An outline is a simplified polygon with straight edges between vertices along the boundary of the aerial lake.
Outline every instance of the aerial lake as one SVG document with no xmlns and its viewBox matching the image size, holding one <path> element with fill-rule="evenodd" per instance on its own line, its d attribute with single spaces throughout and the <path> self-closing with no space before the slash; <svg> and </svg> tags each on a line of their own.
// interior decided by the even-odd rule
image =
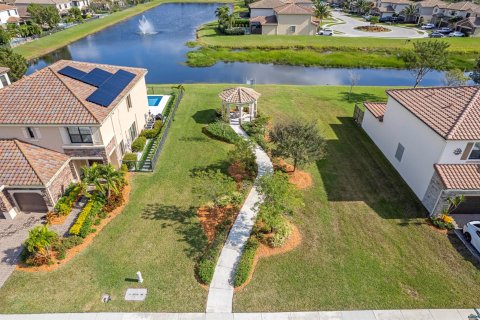
<svg viewBox="0 0 480 320">
<path fill-rule="evenodd" d="M 214 11 L 219 4 L 183 4 L 164 4 L 142 13 L 155 32 L 147 35 L 141 34 L 139 26 L 142 19 L 142 14 L 119 23 L 30 62 L 28 74 L 60 59 L 69 59 L 99 63 L 141 67 L 148 69 L 147 83 L 245 83 L 252 80 L 259 84 L 341 85 L 349 84 L 349 72 L 356 72 L 359 77 L 358 85 L 408 86 L 413 84 L 413 77 L 409 71 L 386 69 L 355 69 L 308 67 L 247 63 L 218 63 L 212 67 L 198 68 L 185 66 L 186 54 L 190 49 L 184 43 L 195 39 L 195 30 L 199 25 L 215 19 Z M 421 85 L 426 86 L 443 85 L 443 76 L 442 72 L 432 72 L 426 76 Z"/>
</svg>

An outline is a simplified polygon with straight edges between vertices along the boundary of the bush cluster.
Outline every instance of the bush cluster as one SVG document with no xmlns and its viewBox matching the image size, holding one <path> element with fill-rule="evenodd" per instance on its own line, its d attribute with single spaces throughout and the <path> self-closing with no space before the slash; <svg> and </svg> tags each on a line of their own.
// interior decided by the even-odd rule
<svg viewBox="0 0 480 320">
<path fill-rule="evenodd" d="M 95 218 L 101 211 L 104 205 L 104 201 L 102 197 L 98 195 L 93 195 L 92 197 L 85 206 L 77 218 L 77 219 L 68 232 L 72 235 L 76 235 L 85 238 L 92 230 L 92 226 Z"/>
<path fill-rule="evenodd" d="M 118 193 L 114 192 L 113 192 L 107 200 L 105 205 L 103 209 L 103 211 L 107 213 L 111 212 L 123 204 L 124 202 L 123 193 L 122 195 L 121 189 Z"/>
<path fill-rule="evenodd" d="M 79 184 L 71 184 L 66 190 L 64 194 L 58 201 L 54 208 L 55 213 L 61 216 L 65 216 L 70 213 L 74 204 L 78 201 L 81 196 L 83 192 L 83 187 Z"/>
<path fill-rule="evenodd" d="M 133 142 L 131 146 L 132 153 L 133 152 L 141 152 L 144 148 L 146 143 L 146 139 L 148 139 L 144 136 L 138 136 Z"/>
<path fill-rule="evenodd" d="M 244 131 L 250 136 L 252 140 L 256 142 L 260 147 L 266 151 L 268 151 L 270 147 L 265 139 L 265 135 L 267 132 L 267 125 L 270 118 L 263 116 L 259 115 L 256 119 L 250 122 L 243 122 L 241 126 Z"/>
<path fill-rule="evenodd" d="M 430 217 L 430 220 L 433 225 L 440 229 L 447 230 L 452 230 L 454 229 L 453 218 L 450 217 L 450 216 L 442 214 L 442 215 L 435 217 Z"/>
<path fill-rule="evenodd" d="M 259 246 L 259 241 L 253 236 L 249 238 L 237 267 L 234 279 L 234 287 L 238 287 L 244 284 L 247 280 L 249 276 L 252 271 L 255 255 Z"/>
<path fill-rule="evenodd" d="M 245 33 L 245 29 L 242 27 L 231 27 L 233 28 L 228 28 L 223 31 L 225 35 L 244 35 Z"/>
<path fill-rule="evenodd" d="M 228 124 L 221 121 L 217 121 L 212 123 L 203 128 L 204 133 L 208 135 L 213 138 L 229 143 L 235 143 L 240 140 L 240 138 L 235 132 Z"/>
<path fill-rule="evenodd" d="M 125 153 L 123 157 L 123 161 L 137 161 L 137 155 L 133 153 L 129 152 Z"/>
<path fill-rule="evenodd" d="M 162 127 L 162 122 L 161 120 L 157 120 L 154 124 L 152 129 L 147 129 L 143 130 L 140 136 L 144 136 L 147 139 L 152 139 L 156 137 L 160 132 Z"/>
<path fill-rule="evenodd" d="M 54 250 L 56 251 L 56 256 L 58 260 L 62 260 L 65 259 L 66 253 L 67 250 L 79 245 L 83 243 L 83 238 L 78 236 L 70 236 L 72 237 L 67 237 L 59 238 L 57 242 L 56 242 L 54 246 Z"/>
</svg>

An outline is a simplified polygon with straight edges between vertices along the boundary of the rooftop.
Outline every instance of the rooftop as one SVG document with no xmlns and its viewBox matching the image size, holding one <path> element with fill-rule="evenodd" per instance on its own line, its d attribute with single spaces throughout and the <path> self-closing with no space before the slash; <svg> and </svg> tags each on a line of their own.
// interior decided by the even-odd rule
<svg viewBox="0 0 480 320">
<path fill-rule="evenodd" d="M 69 0 L 15 0 L 15 4 L 21 4 L 26 5 L 24 4 L 29 4 L 34 3 L 32 4 L 48 5 L 52 5 L 69 3 L 71 1 Z"/>
<path fill-rule="evenodd" d="M 219 96 L 224 102 L 231 103 L 251 103 L 256 101 L 262 95 L 251 88 L 243 87 L 237 87 L 235 88 L 230 88 L 226 89 L 219 94 Z"/>
<path fill-rule="evenodd" d="M 59 170 L 69 159 L 67 155 L 54 151 L 36 146 L 19 140 L 13 139 L 6 140 L 2 139 L 0 142 L 0 166 L 3 170 L 0 170 L 0 185 L 17 186 L 46 186 Z"/>
<path fill-rule="evenodd" d="M 7 67 L 1 67 L 0 65 L 0 74 L 3 74 L 8 72 L 11 70 Z"/>
<path fill-rule="evenodd" d="M 387 90 L 387 94 L 398 102 L 438 134 L 447 140 L 480 140 L 480 86 L 459 86 L 457 87 L 442 87 Z"/>
<path fill-rule="evenodd" d="M 271 9 L 282 6 L 289 3 L 295 3 L 298 5 L 312 5 L 312 1 L 310 0 L 260 0 L 249 4 L 249 8 L 254 9 Z"/>
<path fill-rule="evenodd" d="M 288 3 L 279 7 L 275 7 L 274 10 L 277 14 L 290 15 L 311 15 L 313 14 L 313 10 L 304 6 L 294 3 Z"/>
<path fill-rule="evenodd" d="M 272 15 L 274 16 L 258 16 L 250 19 L 250 22 L 258 22 L 262 25 L 274 24 L 275 25 L 278 23 L 277 20 L 276 16 Z"/>
<path fill-rule="evenodd" d="M 16 7 L 6 4 L 0 4 L 0 11 L 12 10 L 16 9 Z"/>
<path fill-rule="evenodd" d="M 444 185 L 447 189 L 468 190 L 476 190 L 480 189 L 480 165 L 476 164 L 436 164 L 435 167 L 436 172 L 438 173 Z"/>
<path fill-rule="evenodd" d="M 25 77 L 0 91 L 0 124 L 77 124 L 96 124 L 101 123 L 142 77 L 147 73 L 146 69 L 135 68 L 62 60 Z M 113 73 L 122 70 L 130 72 L 136 75 L 133 79 L 108 106 L 104 107 L 86 100 L 98 88 L 96 87 L 60 74 L 57 72 L 67 66 L 70 66 L 85 72 L 89 72 L 96 68 Z"/>
<path fill-rule="evenodd" d="M 380 120 L 383 120 L 383 117 L 385 113 L 387 105 L 386 103 L 370 102 L 364 102 L 364 104 L 365 108 L 369 110 L 374 116 L 376 118 Z"/>
</svg>

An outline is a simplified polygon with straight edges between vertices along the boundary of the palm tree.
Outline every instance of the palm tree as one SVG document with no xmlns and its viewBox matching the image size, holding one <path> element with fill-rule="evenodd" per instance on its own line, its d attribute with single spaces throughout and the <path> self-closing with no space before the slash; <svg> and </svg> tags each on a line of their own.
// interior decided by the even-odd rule
<svg viewBox="0 0 480 320">
<path fill-rule="evenodd" d="M 50 259 L 50 250 L 54 242 L 58 237 L 57 233 L 51 230 L 45 225 L 43 226 L 38 226 L 34 228 L 29 231 L 29 236 L 25 242 L 25 246 L 27 250 L 31 253 L 40 255 L 48 260 Z"/>
<path fill-rule="evenodd" d="M 331 12 L 329 6 L 325 3 L 321 2 L 320 0 L 316 0 L 314 3 L 314 16 L 319 19 L 319 28 L 321 27 L 322 23 L 323 20 L 328 18 L 331 17 Z"/>
<path fill-rule="evenodd" d="M 363 14 L 364 14 L 370 10 L 372 4 L 370 1 L 366 0 L 357 0 L 355 4 L 355 10 L 360 13 Z"/>
<path fill-rule="evenodd" d="M 124 184 L 125 180 L 123 172 L 115 169 L 111 164 L 105 165 L 99 165 L 95 163 L 90 167 L 83 168 L 84 178 L 84 183 L 95 186 L 95 189 L 102 193 L 107 199 L 111 196 L 111 191 L 118 192 L 122 184 Z"/>
<path fill-rule="evenodd" d="M 220 20 L 221 18 L 226 16 L 227 15 L 228 15 L 230 10 L 228 6 L 221 6 L 216 9 L 215 12 L 216 17 Z"/>
<path fill-rule="evenodd" d="M 405 15 L 406 21 L 407 22 L 411 22 L 412 18 L 414 17 L 417 12 L 417 9 L 415 4 L 410 4 L 402 10 L 402 14 Z"/>
<path fill-rule="evenodd" d="M 185 92 L 185 88 L 183 84 L 178 84 L 180 85 L 172 86 L 172 89 L 174 89 L 178 90 L 180 94 L 183 94 Z"/>
</svg>

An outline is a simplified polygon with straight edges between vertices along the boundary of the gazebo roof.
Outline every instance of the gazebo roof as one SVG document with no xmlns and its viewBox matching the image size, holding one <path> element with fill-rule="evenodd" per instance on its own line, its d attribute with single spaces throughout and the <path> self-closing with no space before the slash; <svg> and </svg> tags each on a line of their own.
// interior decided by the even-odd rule
<svg viewBox="0 0 480 320">
<path fill-rule="evenodd" d="M 219 94 L 219 96 L 224 102 L 231 103 L 252 103 L 256 101 L 261 95 L 261 94 L 250 88 L 244 87 L 237 87 L 235 88 L 230 88 L 226 89 Z"/>
</svg>

